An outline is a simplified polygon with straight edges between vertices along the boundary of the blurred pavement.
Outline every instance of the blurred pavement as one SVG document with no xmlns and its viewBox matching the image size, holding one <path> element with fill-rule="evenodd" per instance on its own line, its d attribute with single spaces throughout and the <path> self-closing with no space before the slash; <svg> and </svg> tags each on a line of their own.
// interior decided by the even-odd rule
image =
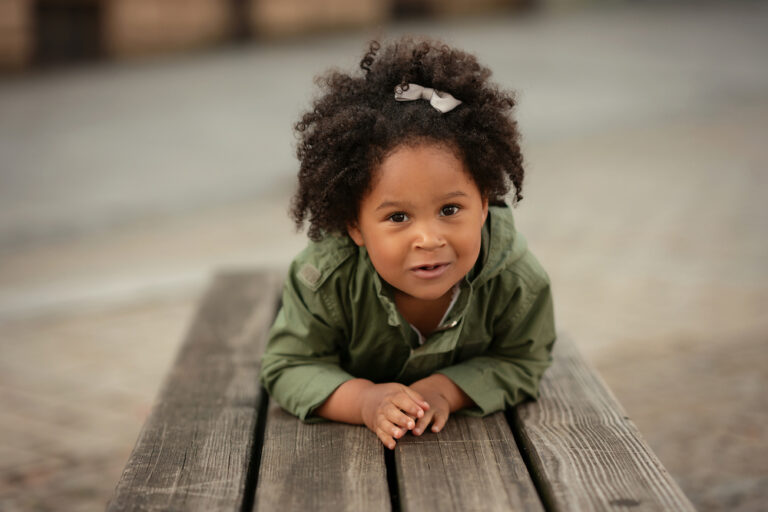
<svg viewBox="0 0 768 512">
<path fill-rule="evenodd" d="M 768 500 L 768 316 L 768 145 L 768 4 L 753 2 L 669 4 L 646 2 L 516 19 L 501 18 L 391 26 L 382 34 L 428 33 L 476 53 L 503 86 L 518 91 L 518 113 L 527 161 L 525 198 L 517 210 L 518 226 L 553 279 L 559 328 L 570 333 L 604 377 L 662 460 L 700 510 L 762 510 Z M 294 233 L 286 212 L 296 167 L 290 126 L 313 97 L 312 76 L 330 66 L 354 67 L 373 33 L 348 33 L 275 43 L 269 42 L 190 55 L 6 78 L 0 82 L 0 510 L 101 510 L 110 496 L 207 278 L 218 268 L 236 266 L 283 268 L 304 243 L 303 235 Z"/>
</svg>

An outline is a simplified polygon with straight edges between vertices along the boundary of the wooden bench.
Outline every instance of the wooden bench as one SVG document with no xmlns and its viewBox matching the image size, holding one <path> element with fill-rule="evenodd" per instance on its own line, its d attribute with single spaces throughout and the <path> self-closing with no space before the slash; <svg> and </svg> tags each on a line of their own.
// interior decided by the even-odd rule
<svg viewBox="0 0 768 512">
<path fill-rule="evenodd" d="M 644 441 L 630 419 L 595 372 L 587 366 L 568 337 L 560 335 L 554 353 L 555 361 L 541 384 L 541 399 L 482 419 L 453 415 L 442 433 L 403 437 L 394 451 L 386 450 L 366 427 L 332 423 L 304 424 L 272 403 L 258 384 L 259 358 L 277 308 L 281 278 L 272 273 L 240 272 L 218 275 L 207 292 L 107 508 L 111 511 L 136 510 L 266 511 L 271 510 L 429 511 L 506 510 L 694 510 L 691 504 Z"/>
</svg>

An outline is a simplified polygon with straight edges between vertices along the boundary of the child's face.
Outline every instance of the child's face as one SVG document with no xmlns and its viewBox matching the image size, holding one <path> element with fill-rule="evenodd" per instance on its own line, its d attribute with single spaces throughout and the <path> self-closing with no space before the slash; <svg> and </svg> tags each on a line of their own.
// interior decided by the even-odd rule
<svg viewBox="0 0 768 512">
<path fill-rule="evenodd" d="M 481 230 L 487 215 L 488 204 L 467 171 L 463 162 L 444 146 L 426 143 L 414 147 L 400 146 L 386 157 L 372 177 L 372 189 L 361 202 L 357 223 L 348 227 L 348 232 L 357 245 L 366 247 L 372 262 L 380 276 L 401 293 L 423 300 L 437 300 L 449 293 L 454 285 L 462 279 L 476 263 L 481 245 Z"/>
</svg>

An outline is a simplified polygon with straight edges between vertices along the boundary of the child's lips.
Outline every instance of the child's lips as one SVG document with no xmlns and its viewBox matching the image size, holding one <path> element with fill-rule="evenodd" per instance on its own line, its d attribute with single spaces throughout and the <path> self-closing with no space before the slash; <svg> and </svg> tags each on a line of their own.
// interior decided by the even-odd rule
<svg viewBox="0 0 768 512">
<path fill-rule="evenodd" d="M 449 263 L 441 262 L 439 263 L 426 264 L 415 266 L 410 269 L 417 277 L 425 279 L 433 279 L 439 277 L 445 273 L 449 267 Z"/>
</svg>

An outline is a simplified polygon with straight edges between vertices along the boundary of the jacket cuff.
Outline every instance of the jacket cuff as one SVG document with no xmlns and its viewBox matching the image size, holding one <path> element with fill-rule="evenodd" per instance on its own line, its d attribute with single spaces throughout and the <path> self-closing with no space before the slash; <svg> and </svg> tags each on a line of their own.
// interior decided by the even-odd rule
<svg viewBox="0 0 768 512">
<path fill-rule="evenodd" d="M 323 420 L 312 415 L 315 410 L 324 403 L 331 394 L 341 385 L 354 377 L 337 366 L 302 366 L 284 370 L 281 376 L 274 385 L 271 395 L 287 411 L 299 417 L 303 422 L 315 422 Z"/>
<path fill-rule="evenodd" d="M 503 383 L 499 383 L 495 386 L 489 386 L 487 373 L 481 368 L 464 363 L 440 369 L 436 372 L 448 377 L 474 401 L 475 406 L 464 409 L 460 413 L 473 416 L 483 416 L 505 409 L 505 394 L 503 390 Z"/>
</svg>

